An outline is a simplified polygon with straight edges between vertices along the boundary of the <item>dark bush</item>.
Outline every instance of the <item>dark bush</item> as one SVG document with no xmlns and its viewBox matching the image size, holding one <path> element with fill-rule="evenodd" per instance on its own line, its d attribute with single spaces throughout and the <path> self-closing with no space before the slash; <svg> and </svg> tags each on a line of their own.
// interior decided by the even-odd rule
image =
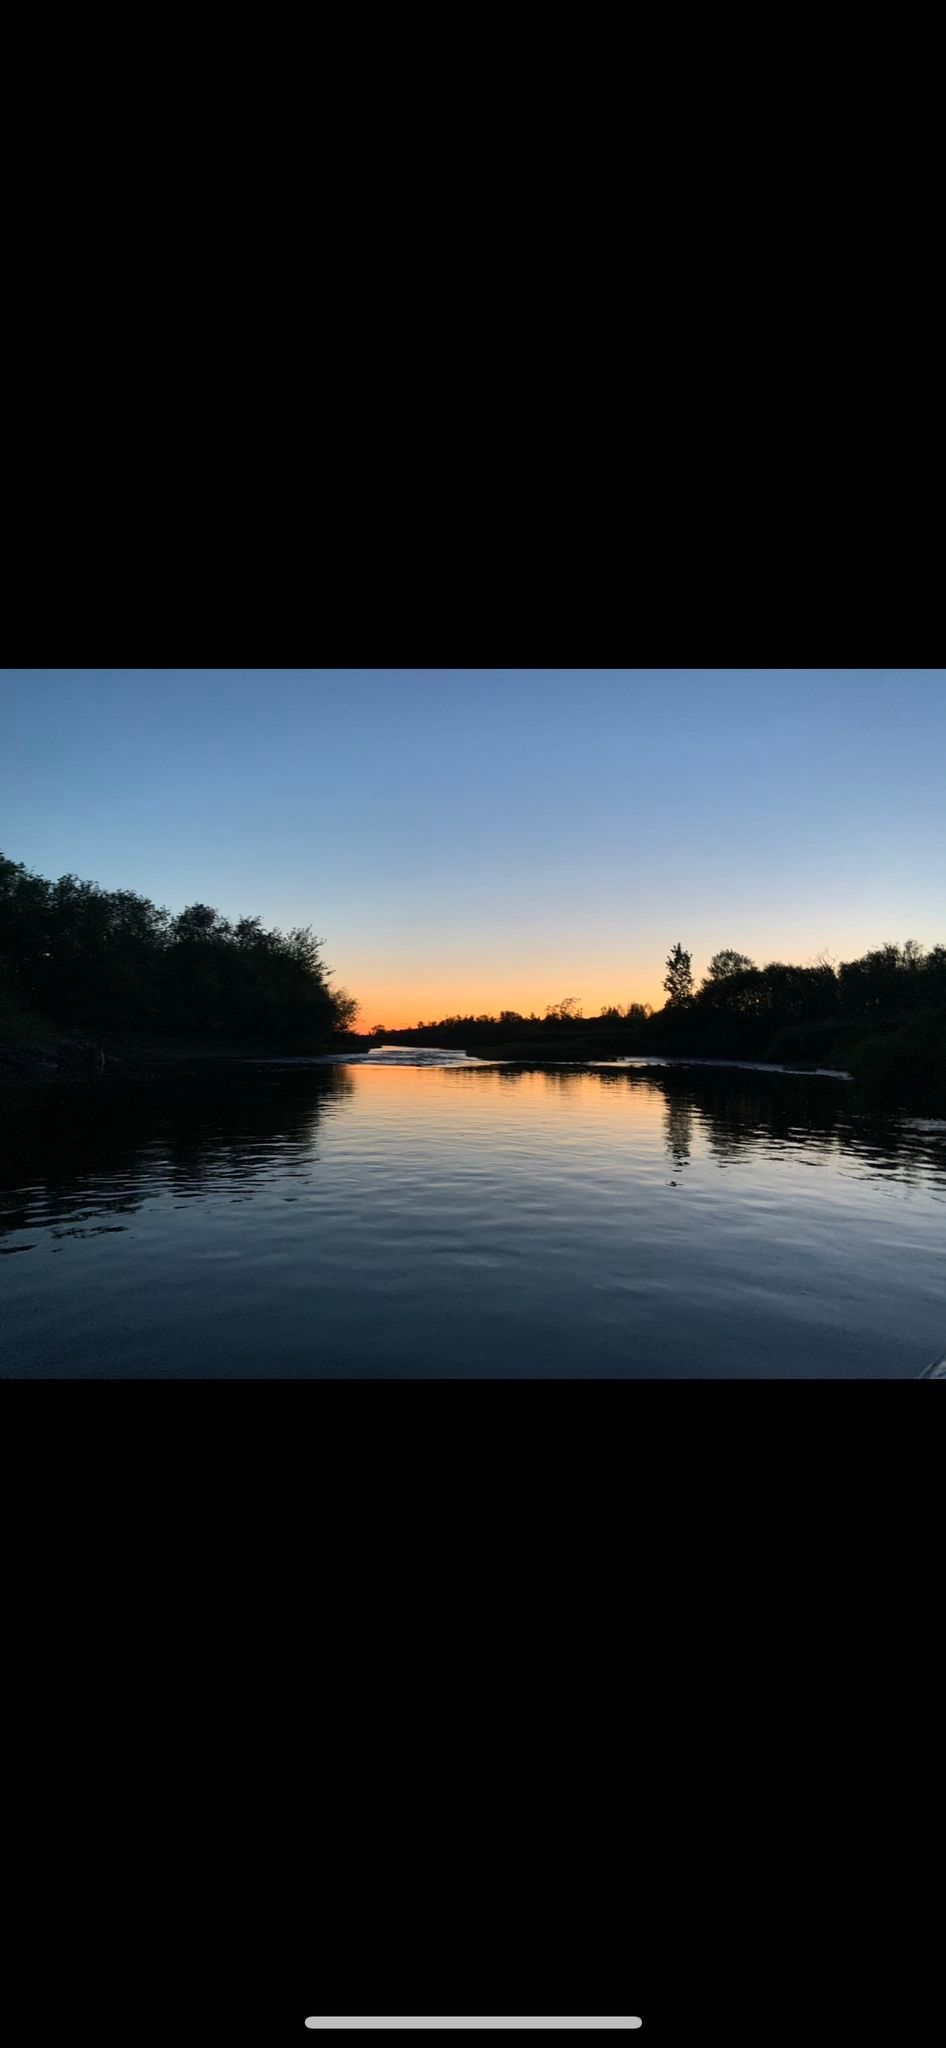
<svg viewBox="0 0 946 2048">
<path fill-rule="evenodd" d="M 356 1006 L 343 992 L 331 990 L 317 941 L 308 927 L 284 933 L 263 928 L 260 918 L 246 917 L 232 925 L 210 906 L 195 902 L 175 917 L 132 891 L 105 891 L 70 874 L 50 883 L 0 855 L 0 989 L 7 1007 L 53 1020 L 56 1024 L 96 1032 L 155 1032 L 178 1038 L 251 1041 L 303 1051 L 331 1042 L 333 1032 L 349 1027 Z"/>
<path fill-rule="evenodd" d="M 908 1102 L 922 1095 L 924 1101 L 946 1103 L 946 1007 L 873 1032 L 861 1039 L 851 1050 L 849 1065 L 857 1080 L 869 1088 Z"/>
</svg>

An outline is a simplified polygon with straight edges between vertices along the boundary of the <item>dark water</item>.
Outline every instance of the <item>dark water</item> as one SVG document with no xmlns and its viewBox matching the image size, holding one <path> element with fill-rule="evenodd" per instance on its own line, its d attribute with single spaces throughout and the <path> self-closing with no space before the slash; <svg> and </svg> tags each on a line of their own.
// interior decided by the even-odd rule
<svg viewBox="0 0 946 2048">
<path fill-rule="evenodd" d="M 405 1066 L 390 1060 L 325 1067 L 266 1067 L 70 1093 L 47 1088 L 5 1112 L 0 1163 L 0 1369 L 6 1376 L 317 1377 L 328 1376 L 915 1377 L 946 1349 L 946 1124 L 865 1116 L 849 1084 L 832 1079 L 687 1069 L 524 1070 L 471 1064 Z"/>
</svg>

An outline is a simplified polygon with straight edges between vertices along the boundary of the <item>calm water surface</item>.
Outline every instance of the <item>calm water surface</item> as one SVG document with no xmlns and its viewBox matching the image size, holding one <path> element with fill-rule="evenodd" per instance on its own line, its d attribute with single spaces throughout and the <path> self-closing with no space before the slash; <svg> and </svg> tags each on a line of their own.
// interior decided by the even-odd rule
<svg viewBox="0 0 946 2048">
<path fill-rule="evenodd" d="M 915 1377 L 946 1349 L 946 1123 L 865 1116 L 850 1085 L 833 1079 L 678 1068 L 523 1069 L 458 1061 L 403 1065 L 390 1057 L 331 1067 L 277 1064 L 70 1094 L 47 1088 L 5 1113 L 0 1167 L 0 1370 L 5 1376 L 316 1377 L 340 1376 Z"/>
</svg>

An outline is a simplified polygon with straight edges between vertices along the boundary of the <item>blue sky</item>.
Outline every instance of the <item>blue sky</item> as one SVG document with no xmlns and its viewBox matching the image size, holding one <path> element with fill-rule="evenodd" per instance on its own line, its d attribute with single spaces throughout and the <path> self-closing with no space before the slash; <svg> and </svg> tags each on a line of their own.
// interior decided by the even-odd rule
<svg viewBox="0 0 946 2048">
<path fill-rule="evenodd" d="M 534 1008 L 575 993 L 589 1014 L 604 1001 L 660 1000 L 664 954 L 677 938 L 692 949 L 698 974 L 716 947 L 730 944 L 758 959 L 849 956 L 890 937 L 946 942 L 946 670 L 8 670 L 1 671 L 0 848 L 51 877 L 70 870 L 107 887 L 128 886 L 175 910 L 196 899 L 280 925 L 313 924 L 339 981 L 362 1001 L 361 1022 L 399 1025 L 461 1009 Z"/>
</svg>

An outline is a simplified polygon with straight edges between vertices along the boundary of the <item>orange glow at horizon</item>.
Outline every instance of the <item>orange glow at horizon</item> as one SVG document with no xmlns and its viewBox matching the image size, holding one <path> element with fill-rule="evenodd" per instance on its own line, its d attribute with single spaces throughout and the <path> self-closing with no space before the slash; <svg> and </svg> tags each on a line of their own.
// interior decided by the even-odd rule
<svg viewBox="0 0 946 2048">
<path fill-rule="evenodd" d="M 857 958 L 889 937 L 893 928 L 871 913 L 863 921 L 815 924 L 807 913 L 775 923 L 743 924 L 734 936 L 722 914 L 698 920 L 668 919 L 667 934 L 656 947 L 643 942 L 625 948 L 602 936 L 572 932 L 557 946 L 523 928 L 518 945 L 499 933 L 495 944 L 485 948 L 477 934 L 467 943 L 461 931 L 447 929 L 428 944 L 408 943 L 401 953 L 386 944 L 380 955 L 357 948 L 345 958 L 332 949 L 333 986 L 345 988 L 359 1003 L 354 1029 L 364 1032 L 381 1023 L 389 1033 L 458 1016 L 499 1015 L 503 1009 L 543 1018 L 547 1008 L 572 995 L 586 1018 L 597 1017 L 605 1006 L 641 1002 L 661 1010 L 667 998 L 663 985 L 667 952 L 678 937 L 691 950 L 694 981 L 698 987 L 718 946 L 732 942 L 760 965 L 776 960 L 812 966 L 823 955 L 835 961 Z M 937 943 L 937 932 L 919 931 L 923 945 Z"/>
<path fill-rule="evenodd" d="M 359 1007 L 354 1029 L 367 1032 L 376 1024 L 383 1024 L 388 1032 L 416 1027 L 419 1021 L 435 1023 L 452 1016 L 499 1015 L 502 1010 L 516 1010 L 527 1019 L 532 1011 L 542 1019 L 548 1006 L 574 994 L 585 1017 L 597 1016 L 606 1004 L 648 1003 L 656 1010 L 667 1000 L 658 980 L 657 985 L 636 983 L 629 991 L 606 985 L 590 994 L 566 981 L 560 988 L 552 975 L 540 987 L 528 986 L 524 991 L 513 986 L 498 987 L 494 981 L 478 985 L 474 977 L 463 983 L 418 980 L 413 983 L 336 977 L 358 999 Z"/>
</svg>

